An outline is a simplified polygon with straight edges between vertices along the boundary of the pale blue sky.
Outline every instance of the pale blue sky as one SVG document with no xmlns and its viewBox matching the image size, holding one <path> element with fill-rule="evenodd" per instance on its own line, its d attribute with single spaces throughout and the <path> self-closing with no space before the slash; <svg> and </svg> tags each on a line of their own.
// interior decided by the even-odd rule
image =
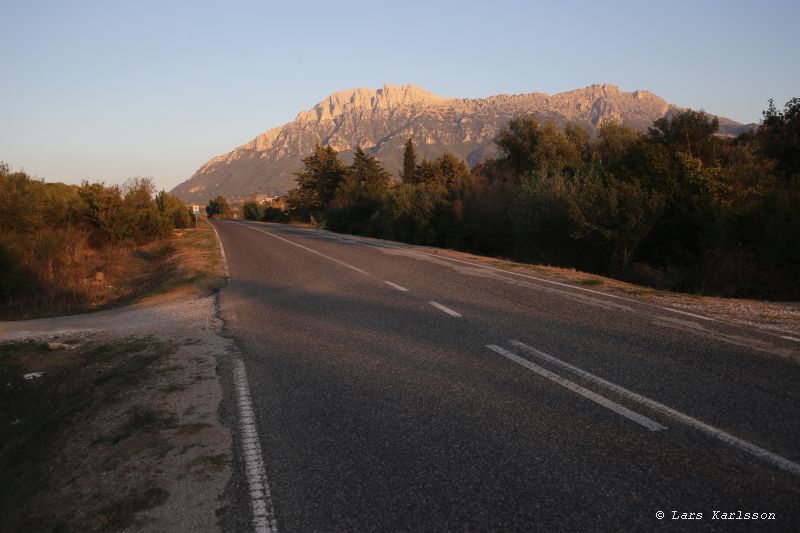
<svg viewBox="0 0 800 533">
<path fill-rule="evenodd" d="M 780 105 L 800 94 L 800 37 L 797 29 L 800 1 L 674 1 L 665 2 L 527 1 L 324 2 L 80 1 L 0 0 L 0 159 L 46 180 L 78 183 L 82 178 L 117 183 L 134 175 L 152 176 L 160 187 L 169 189 L 186 179 L 208 159 L 242 144 L 269 128 L 283 124 L 333 91 L 350 88 L 412 83 L 443 96 L 472 97 L 538 91 L 553 93 L 603 82 L 618 84 L 623 90 L 647 89 L 678 105 L 699 108 L 743 122 L 757 122 L 770 97 Z"/>
</svg>

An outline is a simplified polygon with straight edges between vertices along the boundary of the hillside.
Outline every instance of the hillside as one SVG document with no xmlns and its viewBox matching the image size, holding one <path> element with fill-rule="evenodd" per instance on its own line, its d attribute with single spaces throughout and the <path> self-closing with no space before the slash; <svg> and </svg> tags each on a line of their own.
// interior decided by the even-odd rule
<svg viewBox="0 0 800 533">
<path fill-rule="evenodd" d="M 170 191 L 185 201 L 203 203 L 219 193 L 235 201 L 254 194 L 283 193 L 294 185 L 293 172 L 299 170 L 302 158 L 309 154 L 317 144 L 333 146 L 347 159 L 357 145 L 376 156 L 395 176 L 402 165 L 402 146 L 410 136 L 414 139 L 419 156 L 433 158 L 447 150 L 465 159 L 472 165 L 495 153 L 494 137 L 512 118 L 521 115 L 535 115 L 543 121 L 572 122 L 594 129 L 607 122 L 618 122 L 643 131 L 656 119 L 681 109 L 644 89 L 626 93 L 613 85 L 603 84 L 552 95 L 537 93 L 513 95 L 503 94 L 480 99 L 442 98 L 412 85 L 398 86 L 386 85 L 376 90 L 361 88 L 333 93 L 309 110 L 299 113 L 294 121 L 268 131 L 232 151 L 209 160 L 188 180 Z M 735 134 L 749 127 L 720 117 L 721 134 Z"/>
</svg>

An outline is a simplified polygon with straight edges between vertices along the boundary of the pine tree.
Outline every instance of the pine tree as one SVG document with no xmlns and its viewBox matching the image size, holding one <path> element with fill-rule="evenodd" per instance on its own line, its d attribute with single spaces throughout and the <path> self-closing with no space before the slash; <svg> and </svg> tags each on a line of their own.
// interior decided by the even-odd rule
<svg viewBox="0 0 800 533">
<path fill-rule="evenodd" d="M 358 146 L 354 152 L 353 162 L 349 168 L 350 174 L 356 182 L 365 185 L 378 185 L 384 187 L 388 185 L 389 179 L 389 175 L 375 157 L 368 155 Z"/>
<path fill-rule="evenodd" d="M 403 183 L 416 183 L 416 155 L 412 139 L 410 137 L 405 145 L 403 171 L 401 178 Z"/>
<path fill-rule="evenodd" d="M 288 192 L 289 198 L 290 210 L 301 219 L 306 220 L 312 218 L 318 221 L 322 219 L 325 210 L 333 199 L 340 184 L 346 177 L 348 170 L 341 161 L 336 150 L 329 146 L 323 147 L 317 145 L 314 153 L 302 160 L 304 167 L 303 172 L 295 172 L 295 178 L 298 186 Z"/>
</svg>

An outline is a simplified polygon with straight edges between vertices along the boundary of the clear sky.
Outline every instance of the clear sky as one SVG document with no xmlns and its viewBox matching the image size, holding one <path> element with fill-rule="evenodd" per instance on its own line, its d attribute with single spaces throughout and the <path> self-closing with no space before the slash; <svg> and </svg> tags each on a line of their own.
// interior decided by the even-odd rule
<svg viewBox="0 0 800 533">
<path fill-rule="evenodd" d="M 558 92 L 598 83 L 614 83 L 624 90 L 647 89 L 678 105 L 701 109 L 743 122 L 757 122 L 770 97 L 780 106 L 800 93 L 800 2 L 794 1 L 577 1 L 383 1 L 363 2 L 259 1 L 73 1 L 0 0 L 0 160 L 44 179 L 77 183 L 82 179 L 119 183 L 132 176 L 152 176 L 160 187 L 169 189 L 186 179 L 208 159 L 232 149 L 268 129 L 283 124 L 334 91 L 350 88 L 412 83 L 444 97 L 481 97 L 499 93 Z"/>
</svg>

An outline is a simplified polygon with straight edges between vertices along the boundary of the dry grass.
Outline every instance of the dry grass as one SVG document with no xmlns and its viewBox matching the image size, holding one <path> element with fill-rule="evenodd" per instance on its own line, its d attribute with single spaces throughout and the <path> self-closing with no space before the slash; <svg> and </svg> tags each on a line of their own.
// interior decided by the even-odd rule
<svg viewBox="0 0 800 533">
<path fill-rule="evenodd" d="M 42 284 L 34 293 L 21 297 L 8 299 L 0 304 L 0 319 L 15 320 L 80 313 L 123 305 L 180 288 L 199 295 L 215 290 L 223 284 L 222 264 L 212 227 L 202 220 L 198 229 L 175 230 L 169 238 L 145 245 L 137 246 L 122 244 L 98 250 L 91 249 L 79 234 L 61 236 L 63 243 L 46 238 L 35 246 L 49 250 L 34 264 Z"/>
<path fill-rule="evenodd" d="M 206 221 L 200 221 L 198 229 L 191 229 L 175 230 L 168 242 L 175 248 L 166 261 L 169 266 L 169 275 L 162 277 L 156 285 L 138 295 L 139 299 L 154 295 L 163 294 L 179 288 L 188 289 L 197 295 L 207 294 L 220 288 L 224 282 L 224 277 L 222 261 L 215 235 L 212 226 Z"/>
</svg>

